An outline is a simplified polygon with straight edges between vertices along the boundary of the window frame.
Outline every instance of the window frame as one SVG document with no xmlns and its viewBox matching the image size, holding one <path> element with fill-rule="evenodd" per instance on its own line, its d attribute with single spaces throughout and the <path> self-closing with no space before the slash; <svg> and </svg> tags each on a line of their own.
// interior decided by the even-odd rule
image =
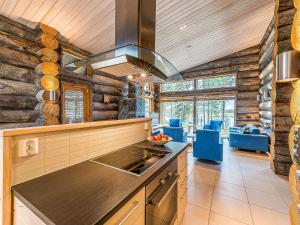
<svg viewBox="0 0 300 225">
<path fill-rule="evenodd" d="M 61 84 L 61 120 L 63 124 L 67 124 L 67 122 L 65 116 L 65 94 L 67 90 L 82 91 L 84 95 L 84 121 L 82 122 L 90 122 L 91 120 L 92 104 L 91 93 L 91 89 L 89 86 L 85 85 L 71 83 L 62 81 Z"/>
</svg>

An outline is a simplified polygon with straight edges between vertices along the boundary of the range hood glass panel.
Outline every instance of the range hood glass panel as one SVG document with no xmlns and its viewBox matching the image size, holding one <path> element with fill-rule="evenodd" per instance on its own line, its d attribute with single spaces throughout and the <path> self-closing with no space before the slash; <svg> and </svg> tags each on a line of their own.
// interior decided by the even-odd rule
<svg viewBox="0 0 300 225">
<path fill-rule="evenodd" d="M 142 60 L 155 67 L 164 74 L 168 77 L 175 76 L 181 76 L 179 72 L 177 70 L 169 61 L 159 54 L 142 47 L 135 45 L 129 45 L 122 47 L 118 48 L 93 56 L 91 60 L 91 63 L 96 65 L 98 63 L 101 62 L 108 60 L 110 61 L 115 58 L 128 55 Z M 97 68 L 104 68 L 104 66 L 102 67 L 98 67 L 97 65 Z M 147 71 L 147 68 L 142 68 L 146 71 Z"/>
</svg>

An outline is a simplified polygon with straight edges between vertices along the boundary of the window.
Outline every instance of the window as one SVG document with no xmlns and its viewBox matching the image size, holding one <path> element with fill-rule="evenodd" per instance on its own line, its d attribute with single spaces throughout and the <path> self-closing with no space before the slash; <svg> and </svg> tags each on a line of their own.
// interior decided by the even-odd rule
<svg viewBox="0 0 300 225">
<path fill-rule="evenodd" d="M 211 120 L 222 120 L 223 122 L 222 126 L 224 130 L 228 130 L 230 126 L 231 127 L 234 126 L 235 118 L 235 100 L 233 99 L 230 99 L 226 100 L 198 100 L 196 105 L 197 117 L 197 123 L 196 123 L 198 127 L 203 128 L 204 124 L 208 124 Z"/>
<path fill-rule="evenodd" d="M 217 77 L 209 78 L 198 79 L 196 85 L 196 86 L 198 90 L 209 89 L 217 88 L 230 87 L 235 87 L 236 85 L 236 76 L 234 75 L 228 75 L 226 76 L 221 76 Z"/>
<path fill-rule="evenodd" d="M 194 81 L 192 80 L 188 81 L 172 82 L 166 82 L 161 84 L 161 92 L 168 92 L 183 91 L 187 91 L 194 90 Z"/>
<path fill-rule="evenodd" d="M 62 85 L 62 119 L 63 123 L 77 123 L 86 122 L 90 121 L 91 104 L 90 93 L 90 88 L 86 86 L 82 85 L 76 85 L 68 83 L 63 82 Z"/>
<path fill-rule="evenodd" d="M 153 101 L 153 84 L 147 83 L 145 83 L 143 87 L 143 95 L 145 102 L 145 117 L 150 117 L 150 114 L 153 110 L 153 105 L 152 107 Z"/>
<path fill-rule="evenodd" d="M 162 119 L 162 124 L 166 124 L 165 125 L 169 124 L 169 120 L 172 118 L 179 118 L 183 124 L 184 127 L 188 127 L 188 126 L 193 124 L 193 102 L 191 101 L 178 101 L 176 102 L 165 102 L 161 103 L 161 108 L 162 116 L 161 121 Z"/>
</svg>

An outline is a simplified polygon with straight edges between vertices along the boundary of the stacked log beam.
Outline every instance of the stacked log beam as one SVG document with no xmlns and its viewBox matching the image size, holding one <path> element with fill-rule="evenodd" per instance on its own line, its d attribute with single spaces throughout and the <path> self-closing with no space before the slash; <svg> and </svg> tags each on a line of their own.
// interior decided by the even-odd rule
<svg viewBox="0 0 300 225">
<path fill-rule="evenodd" d="M 37 125 L 35 122 L 40 113 L 34 108 L 37 104 L 35 97 L 38 91 L 35 82 L 37 79 L 37 75 L 34 71 L 34 68 L 41 62 L 37 52 L 40 50 L 40 46 L 34 41 L 37 36 L 36 31 L 21 25 L 16 27 L 15 22 L 0 15 L 0 87 L 0 129 L 16 128 L 21 127 L 29 127 Z"/>
<path fill-rule="evenodd" d="M 259 92 L 260 98 L 260 102 L 259 106 L 260 110 L 259 115 L 260 125 L 266 133 L 270 134 L 272 129 L 272 98 L 271 100 L 272 94 L 272 85 L 274 65 L 273 61 L 274 41 L 274 17 L 268 27 L 261 41 L 260 46 L 260 51 L 259 56 L 260 54 L 259 67 L 260 73 L 259 77 L 260 81 L 260 88 Z"/>
<path fill-rule="evenodd" d="M 237 77 L 237 87 L 235 88 L 224 89 L 221 95 L 226 96 L 230 96 L 235 97 L 236 95 L 237 105 L 236 109 L 237 115 L 237 125 L 253 124 L 258 125 L 259 123 L 259 108 L 257 100 L 256 102 L 256 97 L 259 93 L 260 84 L 259 75 L 259 58 L 260 46 L 256 46 L 243 50 L 213 61 L 193 68 L 182 72 L 184 79 L 195 79 L 205 77 L 220 75 L 224 75 L 235 74 Z M 208 96 L 211 94 L 209 90 L 207 93 L 199 93 L 199 97 L 202 96 Z"/>
<path fill-rule="evenodd" d="M 110 76 L 99 71 L 95 71 L 92 81 L 94 85 L 93 89 L 92 106 L 92 111 L 93 121 L 108 120 L 117 119 L 118 115 L 119 101 L 123 98 L 128 96 L 128 83 L 122 80 L 115 77 Z"/>
<path fill-rule="evenodd" d="M 40 92 L 36 97 L 39 102 L 35 109 L 39 111 L 40 115 L 36 122 L 40 125 L 55 125 L 59 124 L 60 109 L 58 95 L 59 97 L 59 81 L 57 77 L 59 72 L 59 68 L 57 64 L 58 58 L 58 52 L 55 50 L 59 48 L 59 43 L 55 36 L 59 33 L 56 30 L 44 24 L 40 23 L 39 26 L 41 32 L 37 40 L 41 47 L 38 53 L 42 62 L 35 67 L 35 71 L 39 77 L 36 83 L 40 88 Z M 43 98 L 40 97 L 43 96 Z"/>
<path fill-rule="evenodd" d="M 270 149 L 272 160 L 271 166 L 275 173 L 283 175 L 288 175 L 292 161 L 291 160 L 287 138 L 290 129 L 293 123 L 289 111 L 290 98 L 292 91 L 292 86 L 288 83 L 276 83 L 276 72 L 274 68 L 273 72 L 272 89 L 272 116 L 273 128 L 271 138 L 271 149 Z M 274 46 L 273 63 L 275 66 L 275 59 L 278 54 L 287 51 L 292 50 L 291 39 L 291 27 L 295 11 L 292 0 L 279 0 L 276 5 L 274 24 Z"/>
</svg>

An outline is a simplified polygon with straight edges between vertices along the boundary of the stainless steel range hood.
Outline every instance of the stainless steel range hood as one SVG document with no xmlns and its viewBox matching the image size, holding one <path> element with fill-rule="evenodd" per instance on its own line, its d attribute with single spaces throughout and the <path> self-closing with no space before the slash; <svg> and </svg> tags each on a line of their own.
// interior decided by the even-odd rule
<svg viewBox="0 0 300 225">
<path fill-rule="evenodd" d="M 98 70 L 117 76 L 130 76 L 133 81 L 140 82 L 146 81 L 159 82 L 167 80 L 175 80 L 182 79 L 181 75 L 171 63 L 159 54 L 155 52 L 155 29 L 156 7 L 156 0 L 115 0 L 115 7 L 115 49 L 95 55 L 91 58 L 91 62 L 93 69 Z"/>
</svg>

